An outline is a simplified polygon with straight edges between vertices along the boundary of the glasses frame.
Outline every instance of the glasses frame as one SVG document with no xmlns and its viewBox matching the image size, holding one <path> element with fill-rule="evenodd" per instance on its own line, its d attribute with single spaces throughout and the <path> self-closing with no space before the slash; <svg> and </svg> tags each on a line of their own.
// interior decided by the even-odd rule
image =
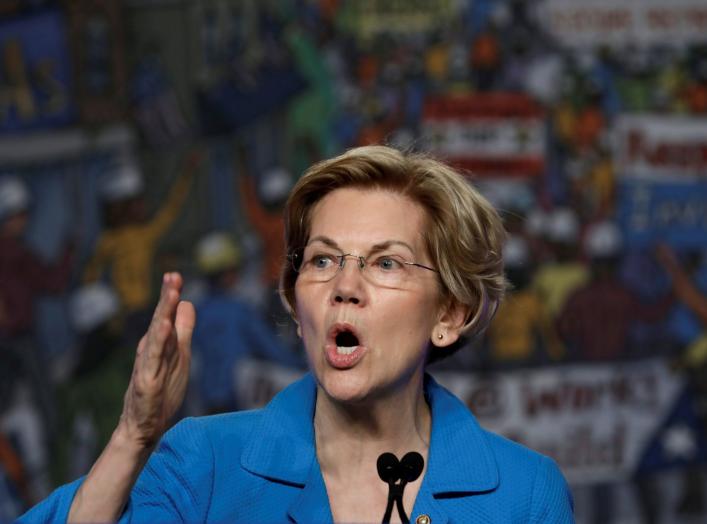
<svg viewBox="0 0 707 524">
<path fill-rule="evenodd" d="M 346 259 L 350 257 L 358 259 L 358 266 L 361 271 L 364 271 L 366 267 L 366 257 L 350 253 L 338 255 L 332 255 L 338 258 L 337 271 L 333 273 L 331 277 L 326 280 L 321 280 L 318 282 L 328 282 L 334 279 L 343 269 L 346 263 Z M 292 269 L 299 275 L 301 265 L 304 261 L 303 256 L 305 248 L 301 248 L 287 255 L 287 258 L 290 262 Z M 420 263 L 403 260 L 397 260 L 405 265 L 419 267 L 426 270 L 439 274 L 438 270 Z"/>
</svg>

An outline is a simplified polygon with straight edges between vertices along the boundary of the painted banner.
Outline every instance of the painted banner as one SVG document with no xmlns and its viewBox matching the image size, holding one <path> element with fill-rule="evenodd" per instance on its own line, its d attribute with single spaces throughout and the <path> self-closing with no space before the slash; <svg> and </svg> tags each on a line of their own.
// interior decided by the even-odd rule
<svg viewBox="0 0 707 524">
<path fill-rule="evenodd" d="M 677 248 L 692 248 L 703 249 L 707 244 L 707 181 L 695 182 L 658 182 L 647 180 L 629 180 L 621 181 L 618 189 L 617 220 L 624 234 L 626 245 L 632 247 L 648 247 L 659 242 L 666 242 Z"/>
<path fill-rule="evenodd" d="M 576 484 L 626 480 L 642 469 L 656 470 L 707 460 L 707 440 L 692 407 L 692 397 L 685 394 L 686 379 L 671 370 L 667 362 L 660 358 L 626 363 L 566 365 L 482 375 L 456 372 L 434 372 L 436 379 L 466 403 L 485 428 L 504 435 L 555 459 L 570 482 Z M 245 361 L 237 368 L 238 402 L 246 408 L 262 406 L 278 391 L 301 376 L 303 372 L 260 361 Z"/>
<path fill-rule="evenodd" d="M 537 5 L 536 18 L 543 28 L 565 46 L 572 48 L 606 45 L 618 46 L 639 45 L 682 46 L 697 42 L 703 42 L 707 29 L 707 4 L 702 0 L 626 0 L 619 2 L 612 0 L 542 0 Z"/>
<path fill-rule="evenodd" d="M 457 373 L 435 373 L 436 378 L 465 402 L 485 428 L 508 437 L 555 459 L 569 481 L 574 484 L 627 480 L 638 471 L 647 452 L 662 443 L 662 461 L 653 460 L 654 469 L 705 459 L 706 446 L 703 432 L 694 418 L 672 419 L 670 415 L 678 404 L 684 403 L 685 379 L 670 370 L 666 361 L 656 359 L 627 363 L 583 364 L 507 372 L 485 376 Z M 676 431 L 680 431 L 689 442 L 679 449 L 674 443 Z"/>
<path fill-rule="evenodd" d="M 71 123 L 75 113 L 71 96 L 71 70 L 63 18 L 59 12 L 50 11 L 30 16 L 17 17 L 0 23 L 0 133 L 12 133 L 23 131 L 53 128 Z"/>
<path fill-rule="evenodd" d="M 620 116 L 616 121 L 614 147 L 617 174 L 621 178 L 636 178 L 663 181 L 707 180 L 707 118 L 645 114 Z"/>
<path fill-rule="evenodd" d="M 428 98 L 424 105 L 422 127 L 423 140 L 431 152 L 446 159 L 455 165 L 480 176 L 536 176 L 542 174 L 545 165 L 546 145 L 545 113 L 542 107 L 526 94 L 496 92 L 432 97 Z"/>
</svg>

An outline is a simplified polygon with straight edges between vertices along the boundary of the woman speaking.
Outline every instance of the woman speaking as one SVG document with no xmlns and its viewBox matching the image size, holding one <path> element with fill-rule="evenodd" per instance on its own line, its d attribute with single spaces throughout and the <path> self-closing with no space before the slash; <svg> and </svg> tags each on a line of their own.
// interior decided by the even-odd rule
<svg viewBox="0 0 707 524">
<path fill-rule="evenodd" d="M 505 290 L 501 252 L 505 234 L 496 211 L 464 178 L 448 166 L 426 156 L 373 145 L 355 149 L 311 167 L 293 188 L 285 210 L 287 254 L 281 277 L 280 293 L 296 322 L 305 347 L 311 373 L 282 391 L 264 409 L 183 420 L 162 436 L 182 400 L 188 377 L 191 334 L 196 320 L 192 304 L 180 300 L 181 276 L 167 273 L 151 325 L 138 347 L 134 370 L 125 397 L 123 414 L 109 443 L 86 477 L 60 488 L 19 520 L 30 522 L 176 522 L 313 523 L 323 522 L 508 523 L 573 523 L 571 494 L 557 466 L 549 459 L 481 428 L 465 406 L 424 372 L 427 365 L 450 354 L 487 326 Z"/>
</svg>

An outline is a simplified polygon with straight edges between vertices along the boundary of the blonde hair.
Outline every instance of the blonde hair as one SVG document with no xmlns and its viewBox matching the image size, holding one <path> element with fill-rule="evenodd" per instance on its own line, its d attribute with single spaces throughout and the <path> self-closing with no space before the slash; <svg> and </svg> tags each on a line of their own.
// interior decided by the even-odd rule
<svg viewBox="0 0 707 524">
<path fill-rule="evenodd" d="M 366 146 L 348 150 L 341 155 L 318 163 L 308 169 L 292 190 L 285 207 L 285 234 L 288 257 L 306 245 L 310 232 L 312 208 L 326 195 L 339 188 L 350 187 L 388 190 L 406 196 L 423 207 L 427 215 L 427 230 L 424 234 L 425 245 L 432 262 L 439 272 L 443 300 L 451 300 L 468 307 L 472 312 L 467 319 L 463 330 L 466 336 L 474 336 L 485 329 L 495 312 L 507 286 L 503 271 L 502 251 L 505 235 L 501 220 L 495 209 L 464 177 L 451 167 L 425 154 L 402 152 L 386 146 Z M 296 316 L 294 290 L 297 274 L 291 263 L 284 263 L 280 283 L 280 293 L 286 307 Z M 461 346 L 461 342 L 443 351 L 430 351 L 431 360 L 436 360 L 454 352 Z"/>
</svg>

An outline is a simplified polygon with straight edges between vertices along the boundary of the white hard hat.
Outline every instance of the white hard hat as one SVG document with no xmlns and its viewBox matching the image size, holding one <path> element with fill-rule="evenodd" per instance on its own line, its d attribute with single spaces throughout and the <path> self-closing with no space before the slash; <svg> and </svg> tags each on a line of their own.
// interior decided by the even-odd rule
<svg viewBox="0 0 707 524">
<path fill-rule="evenodd" d="M 525 88 L 529 93 L 539 100 L 547 104 L 551 103 L 557 99 L 562 88 L 563 61 L 556 55 L 548 55 L 536 59 L 530 62 L 526 76 L 524 80 Z"/>
<path fill-rule="evenodd" d="M 280 167 L 275 167 L 265 172 L 259 187 L 261 197 L 266 202 L 275 202 L 284 199 L 288 194 L 292 186 L 292 179 L 289 172 L 285 169 Z"/>
<path fill-rule="evenodd" d="M 517 235 L 510 235 L 506 240 L 503 250 L 503 258 L 505 267 L 511 269 L 522 267 L 526 265 L 530 259 L 530 252 L 527 242 L 521 237 Z"/>
<path fill-rule="evenodd" d="M 15 175 L 0 176 L 0 220 L 9 216 L 26 210 L 29 207 L 30 197 L 28 189 L 24 181 L 19 177 Z"/>
<path fill-rule="evenodd" d="M 201 271 L 207 274 L 216 273 L 234 267 L 238 266 L 241 258 L 240 250 L 231 235 L 221 232 L 213 232 L 202 238 L 198 243 L 196 249 L 196 254 L 197 264 Z"/>
<path fill-rule="evenodd" d="M 579 232 L 579 223 L 575 212 L 569 208 L 558 208 L 549 214 L 547 225 L 547 232 L 549 239 L 555 242 L 573 242 L 577 240 Z"/>
<path fill-rule="evenodd" d="M 138 195 L 143 191 L 144 187 L 142 176 L 137 162 L 133 158 L 125 157 L 116 164 L 115 169 L 108 173 L 103 180 L 100 188 L 100 192 L 104 200 L 111 202 L 117 201 L 133 197 Z"/>
<path fill-rule="evenodd" d="M 615 223 L 608 221 L 603 221 L 589 226 L 585 234 L 584 243 L 585 252 L 592 258 L 601 258 L 615 256 L 620 252 L 623 244 L 621 231 Z"/>
<path fill-rule="evenodd" d="M 113 289 L 107 284 L 100 282 L 95 282 L 84 286 L 78 289 L 73 295 L 70 302 L 70 317 L 76 330 L 82 333 L 90 331 L 108 320 L 118 312 L 119 308 L 119 301 L 117 296 Z"/>
<path fill-rule="evenodd" d="M 525 227 L 525 231 L 534 236 L 541 236 L 546 233 L 549 216 L 542 208 L 536 207 L 526 214 Z"/>
</svg>

